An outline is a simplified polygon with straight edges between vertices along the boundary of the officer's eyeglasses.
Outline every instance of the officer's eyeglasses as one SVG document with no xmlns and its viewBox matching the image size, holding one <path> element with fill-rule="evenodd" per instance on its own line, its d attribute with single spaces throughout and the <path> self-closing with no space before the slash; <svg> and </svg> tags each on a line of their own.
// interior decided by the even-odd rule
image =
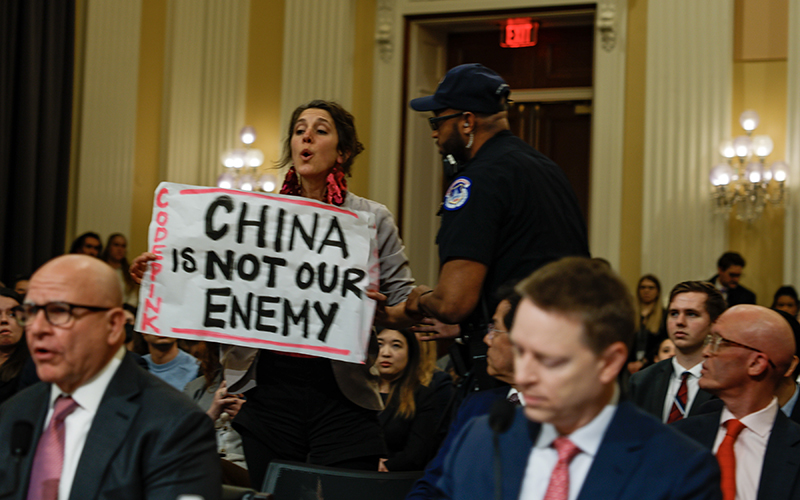
<svg viewBox="0 0 800 500">
<path fill-rule="evenodd" d="M 721 344 L 724 343 L 727 345 L 734 347 L 739 347 L 763 354 L 769 363 L 774 369 L 776 366 L 763 351 L 756 348 L 739 343 L 722 337 L 718 335 L 710 334 L 705 337 L 704 345 L 707 346 L 712 354 L 716 354 L 719 350 Z"/>
<path fill-rule="evenodd" d="M 447 120 L 463 115 L 466 112 L 461 112 L 453 114 L 433 117 L 428 118 L 432 131 L 437 131 L 441 123 Z"/>
<path fill-rule="evenodd" d="M 73 311 L 77 308 L 85 309 L 91 312 L 109 311 L 112 307 L 103 307 L 73 304 L 65 302 L 51 302 L 42 305 L 27 303 L 11 308 L 18 324 L 24 327 L 32 323 L 40 310 L 44 311 L 45 317 L 50 324 L 54 326 L 62 326 L 67 324 L 75 318 Z"/>
</svg>

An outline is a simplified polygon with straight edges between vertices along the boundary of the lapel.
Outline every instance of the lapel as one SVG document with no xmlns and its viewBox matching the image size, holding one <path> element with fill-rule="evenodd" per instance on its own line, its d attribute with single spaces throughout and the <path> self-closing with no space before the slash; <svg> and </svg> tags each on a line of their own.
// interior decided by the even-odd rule
<svg viewBox="0 0 800 500">
<path fill-rule="evenodd" d="M 653 388 L 650 392 L 650 401 L 649 405 L 652 413 L 661 421 L 665 400 L 673 371 L 672 360 L 666 360 L 655 367 L 659 368 L 659 373 L 655 374 Z"/>
<path fill-rule="evenodd" d="M 44 422 L 49 408 L 48 407 L 51 384 L 45 383 L 38 383 L 29 389 L 30 393 L 28 411 L 27 415 L 17 420 L 30 422 L 33 426 L 33 432 L 30 449 L 20 464 L 20 472 L 18 476 L 22 482 L 17 488 L 17 494 L 14 498 L 24 500 L 27 496 L 27 492 L 29 484 L 33 459 L 37 448 L 38 442 L 44 429 Z"/>
<path fill-rule="evenodd" d="M 607 500 L 618 498 L 632 476 L 637 470 L 647 437 L 637 425 L 636 412 L 629 402 L 621 402 L 607 430 L 578 496 L 578 500 L 590 500 L 600 498 Z"/>
<path fill-rule="evenodd" d="M 713 398 L 711 394 L 701 389 L 697 393 L 689 411 L 688 416 L 698 415 L 699 411 L 703 404 L 707 402 Z"/>
<path fill-rule="evenodd" d="M 518 432 L 502 434 L 500 444 L 503 473 L 502 497 L 507 500 L 516 500 L 520 497 L 522 483 L 524 479 L 529 457 L 541 429 L 541 424 L 527 419 L 522 408 L 518 408 L 515 417 L 515 426 L 519 421 L 524 430 Z"/>
<path fill-rule="evenodd" d="M 70 500 L 84 500 L 97 498 L 105 474 L 114 456 L 127 438 L 128 430 L 140 408 L 138 396 L 140 392 L 139 381 L 141 370 L 129 357 L 125 355 L 120 366 L 107 387 L 86 439 L 86 443 L 79 461 L 70 495 Z"/>
<path fill-rule="evenodd" d="M 768 441 L 759 484 L 757 500 L 777 500 L 790 499 L 797 481 L 797 477 L 800 472 L 800 426 L 790 421 L 783 412 L 779 410 Z"/>
</svg>

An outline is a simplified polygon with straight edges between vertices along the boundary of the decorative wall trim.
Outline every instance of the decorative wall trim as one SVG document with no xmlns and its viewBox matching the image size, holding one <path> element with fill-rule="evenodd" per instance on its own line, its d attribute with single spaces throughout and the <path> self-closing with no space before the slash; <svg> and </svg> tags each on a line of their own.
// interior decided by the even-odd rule
<svg viewBox="0 0 800 500">
<path fill-rule="evenodd" d="M 800 184 L 800 0 L 789 0 L 789 31 L 787 73 L 787 129 L 785 158 L 790 167 L 787 189 L 790 195 L 786 203 L 784 233 L 784 265 L 783 282 L 800 286 L 800 202 L 797 198 Z"/>
<path fill-rule="evenodd" d="M 668 289 L 672 284 L 689 279 L 708 279 L 716 261 L 727 245 L 727 222 L 714 216 L 710 201 L 708 170 L 718 158 L 717 144 L 730 133 L 732 97 L 734 3 L 725 1 L 699 2 L 692 0 L 649 0 L 648 5 L 644 179 L 642 235 L 642 273 L 654 273 Z"/>
<path fill-rule="evenodd" d="M 130 224 L 136 117 L 141 0 L 132 0 L 124 2 L 110 2 L 99 0 L 87 0 L 85 55 L 80 121 L 75 230 L 77 234 L 92 230 L 104 237 L 114 232 L 127 232 Z"/>
<path fill-rule="evenodd" d="M 246 73 L 249 9 L 249 0 L 236 0 L 221 2 L 214 0 L 173 0 L 168 2 L 164 102 L 162 125 L 162 179 L 166 181 L 201 185 L 213 185 L 222 170 L 219 158 L 223 151 L 238 143 L 238 130 L 244 125 L 244 110 L 246 94 Z"/>
</svg>

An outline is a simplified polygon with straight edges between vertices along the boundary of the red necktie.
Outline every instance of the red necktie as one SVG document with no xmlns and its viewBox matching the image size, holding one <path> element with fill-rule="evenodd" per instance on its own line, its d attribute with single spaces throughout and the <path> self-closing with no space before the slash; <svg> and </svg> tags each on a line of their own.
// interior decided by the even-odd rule
<svg viewBox="0 0 800 500">
<path fill-rule="evenodd" d="M 48 426 L 40 437 L 33 461 L 27 500 L 57 500 L 59 485 L 63 464 L 64 452 L 65 430 L 64 419 L 79 406 L 70 396 L 59 396 L 55 403 L 52 417 Z"/>
<path fill-rule="evenodd" d="M 735 500 L 736 494 L 736 460 L 734 450 L 734 444 L 739 434 L 746 426 L 736 419 L 727 420 L 727 432 L 717 451 L 716 456 L 720 466 L 721 476 L 721 488 L 723 495 L 723 500 Z"/>
<path fill-rule="evenodd" d="M 688 370 L 682 373 L 682 379 L 681 384 L 675 398 L 668 418 L 667 423 L 672 423 L 683 418 L 686 412 L 686 408 L 688 397 L 687 379 L 689 375 Z"/>
<path fill-rule="evenodd" d="M 572 460 L 581 450 L 566 437 L 560 436 L 554 440 L 553 447 L 558 451 L 558 462 L 553 470 L 544 500 L 567 500 L 569 495 L 569 466 Z"/>
</svg>

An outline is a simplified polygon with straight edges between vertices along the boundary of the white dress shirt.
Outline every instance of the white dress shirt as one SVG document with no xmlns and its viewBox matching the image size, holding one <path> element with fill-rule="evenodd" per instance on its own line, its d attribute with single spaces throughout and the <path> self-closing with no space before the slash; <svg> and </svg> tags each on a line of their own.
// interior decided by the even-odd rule
<svg viewBox="0 0 800 500">
<path fill-rule="evenodd" d="M 736 500 L 756 500 L 767 445 L 777 413 L 779 409 L 777 398 L 773 397 L 772 402 L 763 409 L 739 419 L 745 425 L 734 444 L 734 452 L 736 459 Z M 722 425 L 729 420 L 735 418 L 731 412 L 726 407 L 722 410 L 719 428 L 713 449 L 715 455 L 726 434 L 726 427 Z"/>
<path fill-rule="evenodd" d="M 662 412 L 662 422 L 667 422 L 676 396 L 679 390 L 681 384 L 682 374 L 688 370 L 689 374 L 687 378 L 687 394 L 686 415 L 687 417 L 699 389 L 699 381 L 701 374 L 702 362 L 698 363 L 690 369 L 686 369 L 679 364 L 674 356 L 671 359 L 673 371 L 669 383 Z"/>
<path fill-rule="evenodd" d="M 125 348 L 121 347 L 108 364 L 95 376 L 77 389 L 70 395 L 79 406 L 65 419 L 65 441 L 63 466 L 59 486 L 58 500 L 68 500 L 77 467 L 93 420 L 109 382 L 117 370 L 125 353 Z M 45 420 L 44 429 L 46 429 L 54 412 L 54 405 L 57 398 L 64 394 L 56 384 L 52 384 L 51 389 L 48 413 Z"/>
<path fill-rule="evenodd" d="M 616 411 L 620 391 L 616 389 L 613 398 L 593 420 L 566 437 L 579 448 L 580 452 L 574 457 L 569 466 L 569 500 L 575 500 L 578 495 L 587 476 L 605 433 Z M 552 446 L 553 441 L 560 435 L 552 424 L 544 423 L 530 454 L 521 488 L 520 500 L 543 500 L 547 490 L 552 472 L 558 461 L 558 453 Z"/>
</svg>

